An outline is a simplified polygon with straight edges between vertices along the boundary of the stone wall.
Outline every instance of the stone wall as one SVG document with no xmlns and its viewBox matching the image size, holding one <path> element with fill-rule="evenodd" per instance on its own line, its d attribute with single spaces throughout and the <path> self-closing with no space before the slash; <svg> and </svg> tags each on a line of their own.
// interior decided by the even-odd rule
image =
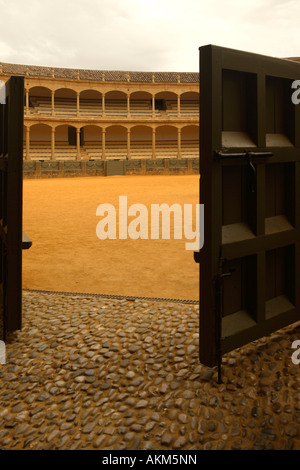
<svg viewBox="0 0 300 470">
<path fill-rule="evenodd" d="M 89 176 L 105 176 L 105 161 L 101 160 L 90 160 L 88 161 L 25 161 L 23 165 L 23 172 L 24 178 L 41 178 L 64 177 Z M 137 159 L 125 161 L 125 171 L 126 175 L 160 174 L 195 174 L 199 173 L 199 159 L 168 159 Z"/>
</svg>

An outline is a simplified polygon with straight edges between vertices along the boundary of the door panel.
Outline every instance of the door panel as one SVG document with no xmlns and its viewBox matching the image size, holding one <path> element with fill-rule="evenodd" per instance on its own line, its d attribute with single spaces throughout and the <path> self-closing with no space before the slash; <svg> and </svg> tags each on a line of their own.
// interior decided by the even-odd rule
<svg viewBox="0 0 300 470">
<path fill-rule="evenodd" d="M 204 365 L 215 366 L 221 355 L 300 319 L 300 229 L 299 225 L 300 207 L 300 107 L 292 103 L 292 82 L 300 77 L 300 64 L 290 61 L 213 46 L 200 47 L 200 203 L 204 205 L 204 245 L 200 252 L 200 360 Z"/>
<path fill-rule="evenodd" d="M 23 157 L 23 120 L 24 98 L 24 77 L 11 77 L 6 83 L 6 103 L 0 105 L 0 183 L 1 187 L 0 212 L 0 340 L 5 340 L 7 333 L 21 328 L 22 324 L 22 179 Z"/>
</svg>

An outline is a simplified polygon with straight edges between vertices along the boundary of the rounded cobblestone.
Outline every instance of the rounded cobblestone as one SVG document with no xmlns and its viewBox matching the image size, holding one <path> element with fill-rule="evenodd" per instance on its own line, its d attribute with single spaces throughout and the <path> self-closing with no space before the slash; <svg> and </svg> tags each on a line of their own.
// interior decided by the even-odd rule
<svg viewBox="0 0 300 470">
<path fill-rule="evenodd" d="M 138 299 L 134 301 L 102 298 L 92 296 L 52 294 L 23 291 L 23 328 L 9 337 L 7 343 L 7 363 L 0 366 L 0 448 L 35 450 L 78 450 L 83 449 L 150 450 L 162 449 L 179 450 L 300 449 L 300 390 L 299 369 L 291 362 L 291 343 L 300 337 L 300 324 L 293 325 L 224 356 L 222 370 L 223 384 L 217 384 L 217 370 L 198 363 L 198 306 Z"/>
</svg>

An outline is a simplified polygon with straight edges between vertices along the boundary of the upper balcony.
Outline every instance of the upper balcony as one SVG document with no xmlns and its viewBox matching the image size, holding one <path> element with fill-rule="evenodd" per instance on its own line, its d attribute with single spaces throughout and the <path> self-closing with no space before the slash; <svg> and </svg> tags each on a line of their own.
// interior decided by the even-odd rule
<svg viewBox="0 0 300 470">
<path fill-rule="evenodd" d="M 61 88 L 55 91 L 42 87 L 33 87 L 26 93 L 25 104 L 25 118 L 40 119 L 57 119 L 62 118 L 66 119 L 113 120 L 155 120 L 173 121 L 178 119 L 183 120 L 199 120 L 199 93 L 193 92 L 185 92 L 180 95 L 170 92 L 161 92 L 154 94 L 149 92 L 141 91 L 126 93 L 119 91 L 110 91 L 107 93 L 101 93 L 95 90 L 86 90 L 79 92 L 66 88 Z"/>
</svg>

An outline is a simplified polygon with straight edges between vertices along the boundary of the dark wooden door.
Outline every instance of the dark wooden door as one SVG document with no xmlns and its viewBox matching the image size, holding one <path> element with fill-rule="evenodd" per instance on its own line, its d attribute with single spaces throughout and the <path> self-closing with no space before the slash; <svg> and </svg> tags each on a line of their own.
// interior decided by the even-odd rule
<svg viewBox="0 0 300 470">
<path fill-rule="evenodd" d="M 23 121 L 24 99 L 24 77 L 11 77 L 6 83 L 6 97 L 5 104 L 0 104 L 0 232 L 0 339 L 5 340 L 7 333 L 21 328 L 22 324 L 22 179 L 23 157 Z"/>
<path fill-rule="evenodd" d="M 204 204 L 204 245 L 200 253 L 200 361 L 205 365 L 216 366 L 219 356 L 300 319 L 300 106 L 292 103 L 293 81 L 300 78 L 300 63 L 208 45 L 200 48 L 200 203 Z"/>
</svg>

